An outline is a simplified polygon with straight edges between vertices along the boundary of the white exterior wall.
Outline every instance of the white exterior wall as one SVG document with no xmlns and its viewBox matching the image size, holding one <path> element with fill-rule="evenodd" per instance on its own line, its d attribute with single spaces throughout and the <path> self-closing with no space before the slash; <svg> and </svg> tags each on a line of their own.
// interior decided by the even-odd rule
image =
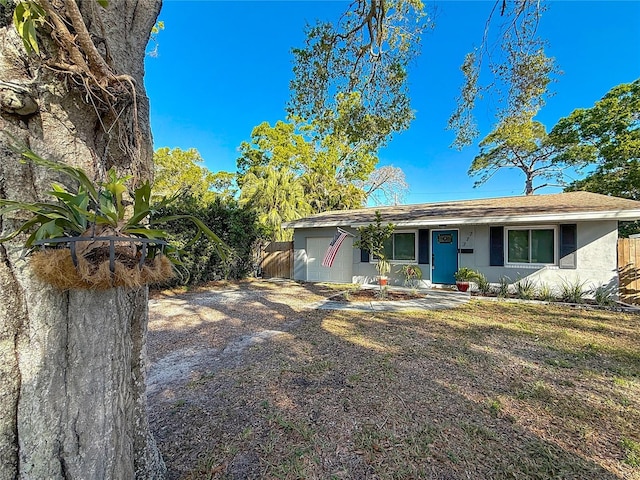
<svg viewBox="0 0 640 480">
<path fill-rule="evenodd" d="M 603 285 L 618 287 L 617 264 L 617 220 L 606 221 L 589 221 L 577 223 L 577 269 L 560 269 L 557 265 L 541 266 L 517 265 L 519 266 L 489 266 L 489 225 L 461 226 L 455 227 L 458 231 L 459 246 L 460 250 L 473 250 L 473 253 L 460 253 L 458 257 L 459 266 L 472 268 L 484 274 L 490 282 L 496 283 L 503 277 L 507 277 L 512 283 L 525 278 L 550 285 L 560 285 L 564 282 L 573 283 L 577 282 L 584 283 L 586 289 Z M 294 236 L 294 279 L 308 281 L 306 263 L 307 259 L 306 242 L 307 237 L 333 237 L 336 228 L 307 228 L 296 230 Z M 374 263 L 364 263 L 360 261 L 360 250 L 352 247 L 352 282 L 357 283 L 374 283 L 377 275 Z M 389 278 L 389 285 L 402 285 L 403 279 L 397 272 L 400 266 L 392 264 L 392 269 Z M 419 265 L 423 272 L 423 288 L 431 285 L 430 265 Z M 522 228 L 534 226 L 530 224 L 521 224 Z M 355 234 L 355 229 L 345 229 Z M 558 247 L 556 238 L 556 251 Z"/>
<path fill-rule="evenodd" d="M 336 232 L 336 228 L 331 227 L 329 228 L 314 228 L 296 229 L 294 233 L 294 266 L 293 279 L 301 281 L 309 281 L 307 274 L 307 264 L 308 256 L 306 248 L 308 238 L 319 238 L 323 237 L 328 238 L 333 237 Z M 345 244 L 341 248 L 351 248 L 353 261 L 352 268 L 352 282 L 361 284 L 376 283 L 378 274 L 374 263 L 365 263 L 361 262 L 360 249 Z M 392 267 L 391 271 L 388 275 L 389 281 L 389 285 L 394 285 L 403 286 L 403 280 L 402 276 L 396 272 L 400 267 L 392 263 Z M 426 280 L 422 286 L 425 287 L 430 286 L 428 266 L 421 266 Z M 345 230 L 357 235 L 357 231 L 353 229 L 343 228 Z"/>
<path fill-rule="evenodd" d="M 458 260 L 459 268 L 466 267 L 479 271 L 479 263 L 476 257 L 486 250 L 486 265 L 489 265 L 489 251 L 488 234 L 489 230 L 486 226 L 486 240 L 477 237 L 477 231 L 478 227 L 472 226 L 461 226 L 459 229 L 459 250 L 466 250 L 471 249 L 474 253 L 459 253 Z M 485 274 L 488 277 L 487 273 L 481 272 Z"/>
<path fill-rule="evenodd" d="M 466 266 L 474 269 L 484 274 L 490 282 L 498 282 L 501 277 L 508 277 L 512 283 L 520 279 L 528 278 L 540 283 L 545 283 L 551 285 L 560 285 L 564 282 L 573 283 L 578 282 L 585 283 L 585 288 L 595 286 L 605 285 L 618 287 L 617 264 L 617 242 L 618 236 L 617 221 L 577 222 L 577 269 L 560 269 L 557 265 L 549 266 L 508 265 L 501 267 L 489 265 L 489 225 L 474 226 L 475 247 L 473 255 L 460 254 L 460 266 Z M 525 227 L 532 225 L 521 225 Z"/>
<path fill-rule="evenodd" d="M 365 263 L 360 261 L 359 251 L 358 249 L 354 249 L 358 254 L 357 262 L 354 266 L 353 279 L 354 283 L 364 284 L 375 283 L 378 273 L 375 267 L 375 264 L 369 262 Z M 396 285 L 395 272 L 396 268 L 392 265 L 391 271 L 388 275 L 388 285 Z"/>
<path fill-rule="evenodd" d="M 294 266 L 293 279 L 301 281 L 309 281 L 307 274 L 307 263 L 308 257 L 306 248 L 307 248 L 307 238 L 331 238 L 335 235 L 337 230 L 333 227 L 329 228 L 296 229 L 294 233 L 293 244 L 294 252 Z M 348 249 L 352 250 L 351 254 L 352 260 L 352 272 L 355 268 L 355 264 L 360 262 L 360 250 L 352 247 L 352 241 L 345 241 L 340 249 Z M 343 229 L 347 231 L 352 232 L 352 229 Z"/>
</svg>

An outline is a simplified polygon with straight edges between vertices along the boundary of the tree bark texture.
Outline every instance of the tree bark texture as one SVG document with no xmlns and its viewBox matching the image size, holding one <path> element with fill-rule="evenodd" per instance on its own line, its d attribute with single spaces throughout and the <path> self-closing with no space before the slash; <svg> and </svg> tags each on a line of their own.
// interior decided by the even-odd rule
<svg viewBox="0 0 640 480">
<path fill-rule="evenodd" d="M 60 292 L 35 279 L 22 252 L 24 236 L 0 245 L 0 479 L 162 479 L 166 471 L 148 426 L 145 385 L 148 289 Z M 0 4 L 0 198 L 28 201 L 44 200 L 52 181 L 68 184 L 69 180 L 28 163 L 22 163 L 8 144 L 21 142 L 43 157 L 84 168 L 90 178 L 100 181 L 111 166 L 139 181 L 150 177 L 152 153 L 148 103 L 143 84 L 145 48 L 160 9 L 160 0 L 111 0 L 105 10 L 95 0 L 77 1 L 83 20 L 100 55 L 115 74 L 131 76 L 135 83 L 135 102 L 127 89 L 113 90 L 113 110 L 92 101 L 80 76 L 57 69 L 51 61 L 58 49 L 50 31 L 41 35 L 41 55 L 27 54 L 11 22 L 11 11 Z M 13 230 L 23 218 L 19 212 L 0 217 L 2 236 Z M 70 0 L 48 0 L 50 7 L 64 13 Z"/>
</svg>

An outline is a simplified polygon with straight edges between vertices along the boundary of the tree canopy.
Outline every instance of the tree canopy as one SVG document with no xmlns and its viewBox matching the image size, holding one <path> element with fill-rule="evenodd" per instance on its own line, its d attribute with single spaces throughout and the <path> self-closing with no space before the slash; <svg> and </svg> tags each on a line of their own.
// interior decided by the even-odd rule
<svg viewBox="0 0 640 480">
<path fill-rule="evenodd" d="M 393 133 L 407 129 L 413 117 L 408 91 L 407 74 L 410 63 L 418 55 L 422 32 L 431 24 L 420 0 L 354 0 L 336 23 L 320 22 L 307 27 L 305 47 L 294 49 L 294 77 L 291 83 L 291 97 L 288 108 L 290 114 L 315 123 L 321 136 L 327 132 L 363 140 L 375 147 L 382 145 Z"/>
<path fill-rule="evenodd" d="M 468 171 L 469 175 L 479 177 L 475 185 L 480 185 L 486 182 L 497 172 L 501 169 L 519 169 L 525 176 L 525 183 L 524 194 L 529 195 L 544 187 L 564 185 L 564 172 L 567 166 L 564 162 L 560 161 L 557 148 L 550 140 L 543 124 L 533 120 L 524 120 L 517 118 L 506 118 L 495 129 L 480 142 L 481 152 L 474 159 Z M 542 180 L 546 182 L 535 184 L 536 180 Z"/>
<path fill-rule="evenodd" d="M 640 200 L 640 79 L 619 85 L 613 88 L 590 109 L 577 109 L 568 116 L 560 120 L 550 133 L 553 141 L 564 148 L 563 156 L 566 160 L 596 165 L 596 169 L 583 179 L 571 183 L 565 190 L 569 191 L 582 190 L 636 200 Z M 622 224 L 619 231 L 622 237 L 640 231 L 640 224 Z"/>
<path fill-rule="evenodd" d="M 461 148 L 470 145 L 479 134 L 474 116 L 477 100 L 487 92 L 495 104 L 496 127 L 480 142 L 480 153 L 474 158 L 467 174 L 478 177 L 475 187 L 485 183 L 501 169 L 519 169 L 525 176 L 524 194 L 530 195 L 540 188 L 564 185 L 564 171 L 567 166 L 559 159 L 556 147 L 549 139 L 544 125 L 534 119 L 540 109 L 544 106 L 553 74 L 558 73 L 554 59 L 547 56 L 544 50 L 545 42 L 537 34 L 540 17 L 544 9 L 540 2 L 525 0 L 518 2 L 503 1 L 495 3 L 487 25 L 481 47 L 466 56 L 461 68 L 465 78 L 456 109 L 449 119 L 449 128 L 455 131 L 454 147 Z M 500 16 L 505 18 L 504 23 L 498 27 L 499 49 L 490 49 L 488 43 L 490 39 L 489 33 L 497 8 L 501 5 Z M 490 80 L 487 85 L 481 85 L 480 80 L 483 62 L 488 62 Z M 535 180 L 545 180 L 541 184 Z"/>
<path fill-rule="evenodd" d="M 496 124 L 501 125 L 508 119 L 512 125 L 517 118 L 526 123 L 532 119 L 544 105 L 549 92 L 548 87 L 553 78 L 559 71 L 553 58 L 548 57 L 544 51 L 546 41 L 538 36 L 538 26 L 545 7 L 543 2 L 528 0 L 511 1 L 507 0 L 497 0 L 486 23 L 485 34 L 479 47 L 466 55 L 461 67 L 464 78 L 456 109 L 449 119 L 448 127 L 455 132 L 453 146 L 460 149 L 471 144 L 479 134 L 474 113 L 478 99 L 487 96 L 497 107 L 495 112 Z M 488 82 L 484 85 L 480 79 L 485 65 L 488 69 Z M 502 22 L 496 27 L 496 13 L 498 9 Z M 493 48 L 490 44 L 496 37 L 499 48 Z"/>
<path fill-rule="evenodd" d="M 307 214 L 332 210 L 360 208 L 371 198 L 380 202 L 397 203 L 402 197 L 407 187 L 402 169 L 392 167 L 374 168 L 379 159 L 366 143 L 351 144 L 345 136 L 327 132 L 324 136 L 318 134 L 315 124 L 306 124 L 278 121 L 273 127 L 265 121 L 253 129 L 251 142 L 243 142 L 240 148 L 241 156 L 238 160 L 238 183 L 241 188 L 240 200 L 244 204 L 250 203 L 261 212 L 260 221 L 268 221 L 267 230 L 275 234 L 275 222 L 286 211 L 286 222 Z M 275 185 L 279 189 L 289 188 L 296 189 L 289 195 L 274 191 Z M 265 194 L 265 190 L 272 192 L 271 197 L 260 200 Z"/>
<path fill-rule="evenodd" d="M 310 207 L 304 196 L 304 191 L 301 184 L 297 182 L 294 173 L 288 170 L 263 167 L 255 167 L 243 177 L 243 184 L 240 196 L 240 206 L 249 207 L 257 212 L 258 220 L 263 227 L 267 238 L 276 241 L 284 241 L 291 240 L 292 232 L 283 230 L 281 226 L 283 222 L 294 220 L 311 213 Z"/>
<path fill-rule="evenodd" d="M 188 192 L 196 197 L 204 198 L 208 193 L 214 180 L 213 175 L 206 167 L 202 166 L 203 160 L 197 150 L 193 148 L 184 151 L 179 148 L 170 149 L 166 147 L 155 150 L 153 158 L 154 162 L 154 194 L 161 197 L 173 195 L 181 191 Z"/>
<path fill-rule="evenodd" d="M 266 167 L 290 171 L 303 187 L 304 197 L 310 210 L 315 212 L 362 207 L 369 196 L 383 199 L 382 190 L 397 201 L 407 185 L 398 171 L 385 170 L 373 173 L 378 162 L 377 152 L 394 134 L 407 128 L 413 118 L 407 82 L 410 63 L 419 53 L 422 33 L 431 23 L 421 0 L 354 0 L 336 22 L 320 22 L 306 27 L 306 39 L 303 47 L 293 49 L 294 63 L 290 100 L 287 107 L 289 123 L 279 122 L 273 127 L 263 124 L 253 129 L 252 142 L 241 145 L 242 156 L 238 163 L 241 187 L 252 167 Z"/>
<path fill-rule="evenodd" d="M 584 179 L 573 183 L 568 189 L 572 190 L 581 189 L 640 200 L 640 185 L 638 173 L 638 164 L 640 160 L 640 78 L 631 83 L 622 84 L 613 88 L 591 108 L 574 110 L 569 116 L 560 120 L 550 133 L 553 142 L 564 148 L 562 158 L 567 161 L 597 164 L 595 171 Z"/>
<path fill-rule="evenodd" d="M 361 207 L 364 199 L 362 191 L 353 185 L 354 180 L 366 179 L 374 167 L 377 158 L 365 150 L 356 150 L 330 134 L 321 139 L 317 139 L 312 135 L 313 126 L 278 121 L 273 127 L 265 121 L 253 129 L 251 142 L 245 142 L 239 147 L 242 155 L 238 160 L 239 177 L 238 182 L 241 188 L 241 201 L 245 202 L 258 193 L 255 189 L 258 182 L 275 180 L 276 173 L 282 181 L 286 176 L 287 182 L 276 182 L 280 188 L 293 188 L 297 192 L 290 192 L 292 197 L 301 197 L 291 204 L 287 200 L 285 205 L 278 206 L 274 199 L 286 200 L 284 192 L 274 196 L 273 201 L 263 202 L 251 202 L 259 209 L 270 208 L 288 211 L 286 221 L 311 213 L 337 209 Z M 268 218 L 275 220 L 275 215 L 260 216 L 261 220 Z M 290 212 L 289 208 L 295 208 L 298 212 L 297 216 Z M 274 223 L 270 222 L 269 231 L 274 227 Z"/>
<path fill-rule="evenodd" d="M 230 201 L 237 193 L 234 186 L 236 174 L 223 171 L 213 172 L 203 165 L 204 161 L 197 150 L 193 148 L 186 150 L 175 148 L 162 147 L 156 150 L 153 157 L 154 163 L 154 198 L 157 199 L 174 195 L 178 193 L 187 193 L 204 203 L 208 203 L 217 198 Z"/>
</svg>

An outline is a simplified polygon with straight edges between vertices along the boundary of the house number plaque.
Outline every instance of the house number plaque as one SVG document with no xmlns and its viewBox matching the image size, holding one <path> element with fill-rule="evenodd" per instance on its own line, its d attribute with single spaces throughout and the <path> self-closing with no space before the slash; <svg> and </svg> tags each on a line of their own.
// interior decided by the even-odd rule
<svg viewBox="0 0 640 480">
<path fill-rule="evenodd" d="M 449 244 L 453 242 L 453 236 L 450 234 L 438 234 L 437 239 L 439 244 Z"/>
</svg>

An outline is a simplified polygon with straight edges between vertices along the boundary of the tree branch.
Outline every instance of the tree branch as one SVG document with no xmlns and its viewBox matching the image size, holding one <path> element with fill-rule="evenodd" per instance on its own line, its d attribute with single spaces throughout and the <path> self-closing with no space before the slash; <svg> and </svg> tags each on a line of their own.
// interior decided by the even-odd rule
<svg viewBox="0 0 640 480">
<path fill-rule="evenodd" d="M 53 23 L 54 28 L 52 35 L 58 37 L 64 49 L 69 55 L 73 64 L 74 64 L 84 72 L 90 73 L 89 67 L 78 47 L 75 45 L 74 38 L 69 31 L 66 25 L 55 9 L 48 0 L 40 0 L 41 5 Z"/>
<path fill-rule="evenodd" d="M 97 50 L 90 36 L 81 13 L 75 0 L 65 0 L 66 11 L 76 32 L 76 38 L 88 60 L 92 73 L 98 78 L 99 82 L 102 86 L 106 86 L 108 79 L 114 75 L 102 57 Z"/>
</svg>

